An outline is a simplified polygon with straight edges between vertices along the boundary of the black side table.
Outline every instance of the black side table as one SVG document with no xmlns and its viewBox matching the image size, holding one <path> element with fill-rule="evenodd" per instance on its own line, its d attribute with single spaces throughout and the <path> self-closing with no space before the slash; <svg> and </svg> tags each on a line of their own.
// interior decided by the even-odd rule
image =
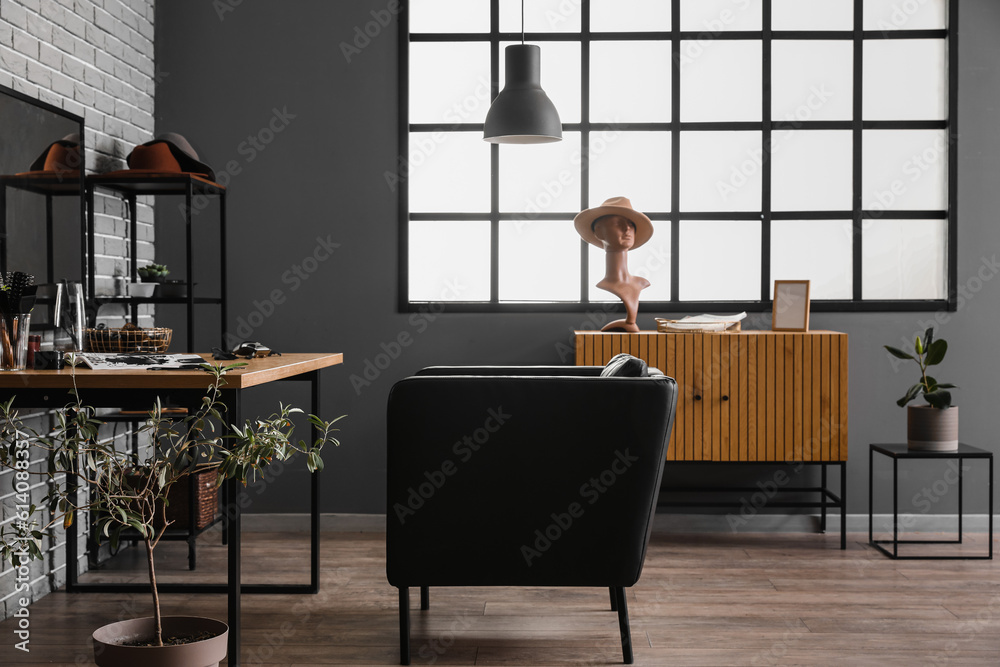
<svg viewBox="0 0 1000 667">
<path fill-rule="evenodd" d="M 960 443 L 958 449 L 953 451 L 919 451 L 909 450 L 906 444 L 871 444 L 869 454 L 869 544 L 893 559 L 921 560 L 925 559 L 962 560 L 993 559 L 993 452 Z M 958 460 L 958 536 L 956 540 L 899 540 L 898 499 L 898 464 L 900 459 L 925 459 Z M 989 510 L 988 514 L 989 530 L 988 555 L 982 556 L 899 556 L 898 551 L 899 544 L 960 544 L 963 540 L 963 463 L 964 459 L 988 459 L 989 481 L 987 490 L 989 501 Z M 893 538 L 889 540 L 873 540 L 873 461 L 875 451 L 891 458 L 893 463 Z M 892 544 L 892 552 L 885 548 L 881 544 Z"/>
</svg>

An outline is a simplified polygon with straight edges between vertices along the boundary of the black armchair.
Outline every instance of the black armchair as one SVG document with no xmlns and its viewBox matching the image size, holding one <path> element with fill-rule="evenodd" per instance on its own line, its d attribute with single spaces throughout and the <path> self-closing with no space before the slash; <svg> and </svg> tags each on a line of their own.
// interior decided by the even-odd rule
<svg viewBox="0 0 1000 667">
<path fill-rule="evenodd" d="M 624 662 L 633 662 L 625 590 L 639 579 L 650 534 L 676 406 L 676 383 L 670 377 L 600 377 L 601 367 L 433 367 L 395 384 L 388 399 L 387 578 L 399 591 L 401 664 L 409 664 L 409 587 L 421 588 L 421 610 L 429 609 L 429 586 L 552 586 L 605 587 L 610 589 L 612 608 L 618 612 Z"/>
</svg>

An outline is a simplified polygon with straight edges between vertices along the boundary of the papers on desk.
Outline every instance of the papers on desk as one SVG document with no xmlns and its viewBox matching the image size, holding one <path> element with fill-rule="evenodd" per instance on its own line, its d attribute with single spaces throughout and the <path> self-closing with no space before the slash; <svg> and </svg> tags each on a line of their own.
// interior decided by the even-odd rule
<svg viewBox="0 0 1000 667">
<path fill-rule="evenodd" d="M 196 369 L 206 361 L 198 355 L 133 353 L 129 354 L 103 353 L 77 353 L 76 358 L 86 367 L 95 370 L 171 370 Z"/>
<path fill-rule="evenodd" d="M 719 315 L 705 314 L 686 317 L 680 320 L 675 320 L 656 318 L 658 332 L 686 332 L 690 333 L 703 332 L 738 332 L 741 328 L 740 322 L 747 317 L 746 311 L 731 315 Z"/>
</svg>

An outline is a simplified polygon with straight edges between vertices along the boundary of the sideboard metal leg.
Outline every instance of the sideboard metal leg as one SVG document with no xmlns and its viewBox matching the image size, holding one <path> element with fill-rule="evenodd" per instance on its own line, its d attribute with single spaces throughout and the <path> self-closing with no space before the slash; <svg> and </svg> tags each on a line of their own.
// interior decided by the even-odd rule
<svg viewBox="0 0 1000 667">
<path fill-rule="evenodd" d="M 846 500 L 847 478 L 847 461 L 840 462 L 840 500 L 841 522 L 841 542 L 840 546 L 841 550 L 846 550 L 846 538 L 847 504 Z"/>
<path fill-rule="evenodd" d="M 820 464 L 821 470 L 821 495 L 821 513 L 820 532 L 825 534 L 827 525 L 827 498 L 826 494 L 827 486 L 827 464 L 825 463 Z"/>
</svg>

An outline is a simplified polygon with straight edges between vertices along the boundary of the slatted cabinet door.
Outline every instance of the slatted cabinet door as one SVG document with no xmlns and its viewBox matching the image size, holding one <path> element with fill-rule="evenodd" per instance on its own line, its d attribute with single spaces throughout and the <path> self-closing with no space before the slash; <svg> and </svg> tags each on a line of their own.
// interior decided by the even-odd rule
<svg viewBox="0 0 1000 667">
<path fill-rule="evenodd" d="M 633 354 L 678 380 L 678 408 L 668 455 L 668 460 L 698 461 L 843 461 L 847 459 L 848 381 L 848 335 L 825 331 L 799 333 L 751 332 L 720 334 L 689 334 L 576 332 L 577 364 L 602 365 L 618 352 Z"/>
</svg>

